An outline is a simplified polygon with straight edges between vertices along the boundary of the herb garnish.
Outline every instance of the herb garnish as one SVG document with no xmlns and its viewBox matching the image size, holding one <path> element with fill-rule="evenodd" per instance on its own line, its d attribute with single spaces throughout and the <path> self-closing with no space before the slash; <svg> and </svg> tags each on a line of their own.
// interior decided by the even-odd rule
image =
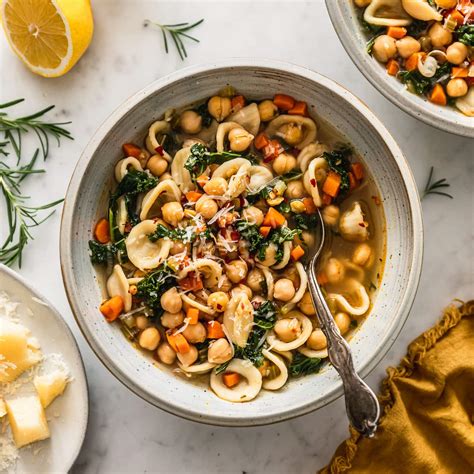
<svg viewBox="0 0 474 474">
<path fill-rule="evenodd" d="M 307 357 L 297 351 L 289 367 L 290 375 L 297 377 L 310 374 L 319 372 L 321 366 L 324 362 L 319 358 L 313 358 Z"/>
<path fill-rule="evenodd" d="M 183 61 L 187 56 L 187 52 L 182 39 L 186 38 L 195 42 L 199 43 L 198 39 L 188 34 L 188 32 L 199 25 L 204 22 L 204 18 L 192 24 L 186 22 L 182 23 L 165 25 L 147 20 L 143 21 L 146 28 L 149 24 L 159 27 L 162 33 L 166 53 L 169 54 L 168 35 L 170 36 L 174 43 L 180 57 Z"/>
<path fill-rule="evenodd" d="M 54 108 L 54 106 L 47 107 L 33 114 L 17 118 L 11 118 L 4 110 L 14 106 L 24 101 L 24 99 L 18 99 L 0 105 L 0 130 L 4 135 L 4 140 L 0 142 L 0 156 L 8 157 L 11 148 L 16 156 L 16 168 L 11 167 L 3 161 L 0 162 L 0 188 L 4 198 L 8 228 L 8 232 L 0 248 L 0 262 L 10 266 L 17 262 L 21 268 L 23 250 L 29 241 L 33 239 L 30 229 L 39 225 L 51 216 L 53 211 L 40 218 L 41 213 L 54 207 L 63 201 L 62 199 L 40 206 L 34 206 L 28 205 L 29 196 L 22 195 L 21 184 L 27 176 L 45 173 L 44 169 L 35 169 L 34 167 L 40 152 L 45 160 L 48 156 L 50 149 L 50 138 L 56 139 L 59 147 L 61 138 L 72 139 L 71 133 L 62 126 L 71 122 L 51 122 L 43 120 L 44 116 Z M 38 146 L 29 162 L 21 166 L 22 153 L 23 151 L 22 144 L 23 137 L 29 132 L 34 132 L 38 141 Z"/>
<path fill-rule="evenodd" d="M 448 193 L 440 191 L 440 189 L 450 187 L 450 185 L 447 181 L 446 178 L 440 179 L 434 182 L 432 182 L 434 171 L 433 165 L 430 170 L 429 176 L 424 190 L 421 198 L 422 200 L 427 196 L 431 194 L 435 194 L 447 197 L 453 200 L 453 196 Z"/>
<path fill-rule="evenodd" d="M 203 237 L 207 238 L 210 237 L 210 231 L 208 227 L 203 232 L 197 233 L 194 228 L 190 233 L 186 228 L 181 228 L 169 229 L 162 224 L 158 224 L 158 225 L 153 233 L 148 235 L 149 238 L 153 243 L 162 238 L 168 238 L 174 241 L 181 241 L 184 243 L 193 242 L 199 237 Z"/>
<path fill-rule="evenodd" d="M 338 197 L 344 196 L 348 192 L 350 188 L 350 184 L 349 173 L 351 169 L 351 164 L 349 158 L 352 153 L 352 149 L 347 146 L 343 146 L 331 152 L 324 152 L 323 156 L 326 160 L 330 169 L 331 170 L 340 175 L 341 179 L 340 189 Z"/>
</svg>

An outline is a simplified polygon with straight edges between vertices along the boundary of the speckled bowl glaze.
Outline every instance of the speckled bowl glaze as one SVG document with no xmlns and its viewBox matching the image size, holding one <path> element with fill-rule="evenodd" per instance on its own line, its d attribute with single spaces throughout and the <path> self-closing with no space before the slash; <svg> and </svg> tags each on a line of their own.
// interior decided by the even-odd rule
<svg viewBox="0 0 474 474">
<path fill-rule="evenodd" d="M 93 224 L 105 211 L 115 163 L 121 158 L 121 143 L 133 141 L 141 143 L 150 123 L 157 119 L 169 108 L 178 107 L 213 95 L 226 84 L 232 84 L 244 95 L 257 99 L 271 96 L 278 92 L 288 93 L 310 104 L 319 119 L 333 125 L 358 151 L 372 174 L 384 202 L 387 234 L 387 258 L 382 284 L 371 315 L 351 340 L 356 367 L 364 377 L 375 367 L 394 341 L 408 315 L 416 290 L 420 274 L 422 257 L 422 224 L 420 204 L 416 186 L 410 169 L 398 146 L 385 128 L 369 109 L 348 91 L 327 78 L 304 68 L 274 61 L 241 59 L 227 61 L 184 69 L 155 82 L 126 101 L 99 129 L 85 150 L 77 165 L 68 190 L 63 213 L 60 248 L 63 277 L 69 300 L 78 323 L 93 350 L 111 372 L 130 389 L 147 401 L 167 411 L 191 420 L 225 426 L 261 425 L 284 420 L 316 410 L 342 394 L 342 385 L 335 370 L 330 366 L 320 374 L 293 380 L 283 389 L 277 392 L 262 391 L 255 400 L 244 404 L 226 402 L 216 397 L 207 386 L 198 385 L 174 375 L 168 370 L 154 365 L 128 342 L 117 325 L 110 325 L 97 310 L 102 297 L 96 273 L 89 260 L 88 245 Z"/>
<path fill-rule="evenodd" d="M 430 102 L 422 97 L 407 91 L 405 85 L 393 77 L 387 74 L 385 67 L 366 52 L 366 46 L 367 40 L 357 16 L 357 9 L 352 0 L 326 0 L 326 5 L 334 28 L 349 56 L 360 71 L 388 100 L 415 118 L 441 130 L 467 137 L 474 137 L 474 118 L 466 116 L 456 109 L 452 107 L 439 106 Z"/>
</svg>

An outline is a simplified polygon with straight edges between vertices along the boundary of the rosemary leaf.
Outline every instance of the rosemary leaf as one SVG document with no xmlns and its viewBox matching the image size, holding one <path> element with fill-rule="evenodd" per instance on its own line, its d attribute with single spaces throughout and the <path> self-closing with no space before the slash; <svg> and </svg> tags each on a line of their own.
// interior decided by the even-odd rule
<svg viewBox="0 0 474 474">
<path fill-rule="evenodd" d="M 443 178 L 433 182 L 434 168 L 435 167 L 431 166 L 429 174 L 428 179 L 421 198 L 422 200 L 426 197 L 431 194 L 435 194 L 439 195 L 453 199 L 452 195 L 448 193 L 440 191 L 440 189 L 450 187 L 450 185 L 445 178 Z"/>
</svg>

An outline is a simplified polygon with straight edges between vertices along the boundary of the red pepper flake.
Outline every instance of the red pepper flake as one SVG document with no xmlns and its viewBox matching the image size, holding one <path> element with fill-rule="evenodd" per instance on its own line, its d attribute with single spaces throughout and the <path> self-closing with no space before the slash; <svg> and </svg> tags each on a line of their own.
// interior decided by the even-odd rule
<svg viewBox="0 0 474 474">
<path fill-rule="evenodd" d="M 164 155 L 164 150 L 162 146 L 159 146 L 155 148 L 155 150 L 159 155 L 163 157 Z"/>
<path fill-rule="evenodd" d="M 314 187 L 316 187 L 316 181 L 315 179 L 311 179 L 310 182 L 310 184 Z"/>
</svg>

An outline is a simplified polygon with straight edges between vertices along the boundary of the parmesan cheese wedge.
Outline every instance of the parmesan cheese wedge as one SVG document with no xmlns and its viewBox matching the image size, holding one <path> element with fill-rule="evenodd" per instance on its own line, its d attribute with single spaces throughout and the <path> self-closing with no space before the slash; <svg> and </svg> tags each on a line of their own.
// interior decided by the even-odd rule
<svg viewBox="0 0 474 474">
<path fill-rule="evenodd" d="M 42 406 L 38 395 L 21 397 L 10 400 L 6 400 L 7 413 L 15 444 L 19 448 L 31 443 L 49 438 L 50 434 L 43 406 Z"/>
<path fill-rule="evenodd" d="M 9 382 L 13 381 L 26 370 L 38 363 L 42 357 L 36 340 L 30 337 L 30 333 L 28 329 L 21 325 L 5 320 L 0 320 L 0 383 Z"/>
<path fill-rule="evenodd" d="M 56 397 L 60 396 L 64 391 L 68 382 L 68 378 L 67 374 L 59 370 L 53 372 L 45 375 L 35 376 L 33 383 L 38 393 L 41 403 L 44 408 L 48 407 Z"/>
</svg>

